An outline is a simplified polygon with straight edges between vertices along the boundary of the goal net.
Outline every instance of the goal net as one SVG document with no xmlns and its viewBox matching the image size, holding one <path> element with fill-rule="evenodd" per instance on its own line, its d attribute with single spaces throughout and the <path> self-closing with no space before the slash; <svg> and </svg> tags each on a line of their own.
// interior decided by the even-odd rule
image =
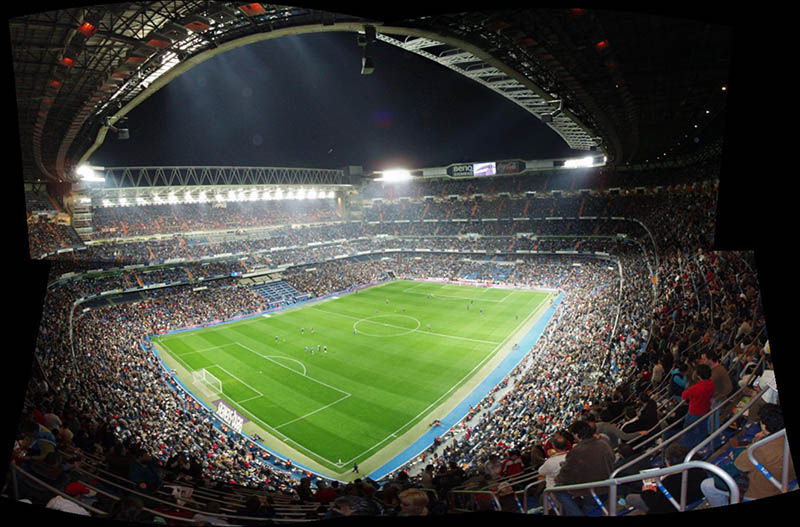
<svg viewBox="0 0 800 527">
<path fill-rule="evenodd" d="M 205 369 L 192 371 L 193 379 L 195 384 L 206 388 L 215 394 L 222 394 L 222 381 L 216 377 Z"/>
</svg>

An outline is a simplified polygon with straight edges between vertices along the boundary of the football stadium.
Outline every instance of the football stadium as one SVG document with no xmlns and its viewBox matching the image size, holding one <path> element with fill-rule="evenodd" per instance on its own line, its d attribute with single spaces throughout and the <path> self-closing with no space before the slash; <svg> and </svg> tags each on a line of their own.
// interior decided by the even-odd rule
<svg viewBox="0 0 800 527">
<path fill-rule="evenodd" d="M 24 255 L 34 339 L 21 345 L 24 365 L 8 384 L 21 407 L 9 427 L 11 451 L 1 496 L 5 505 L 48 521 L 161 523 L 171 525 L 262 525 L 306 523 L 359 515 L 373 521 L 424 515 L 431 524 L 476 518 L 576 517 L 735 514 L 783 505 L 798 488 L 785 417 L 789 414 L 781 350 L 765 295 L 764 258 L 750 242 L 726 244 L 725 190 L 736 177 L 725 132 L 733 55 L 731 26 L 688 18 L 583 8 L 364 13 L 267 4 L 188 0 L 67 7 L 8 18 L 27 214 Z M 42 276 L 41 296 L 33 286 L 37 269 Z"/>
</svg>

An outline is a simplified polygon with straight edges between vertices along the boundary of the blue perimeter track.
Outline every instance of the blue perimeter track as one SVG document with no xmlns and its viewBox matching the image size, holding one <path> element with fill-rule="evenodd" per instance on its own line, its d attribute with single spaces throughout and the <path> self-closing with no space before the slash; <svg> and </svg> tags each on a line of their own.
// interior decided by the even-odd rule
<svg viewBox="0 0 800 527">
<path fill-rule="evenodd" d="M 441 420 L 441 426 L 429 431 L 395 457 L 374 472 L 370 473 L 369 477 L 376 481 L 400 468 L 427 449 L 433 443 L 435 438 L 441 435 L 459 422 L 468 415 L 471 407 L 476 405 L 518 365 L 534 346 L 544 331 L 562 299 L 562 292 L 539 318 L 534 325 L 518 342 L 518 348 L 509 353 L 497 367 L 456 407 Z"/>
</svg>

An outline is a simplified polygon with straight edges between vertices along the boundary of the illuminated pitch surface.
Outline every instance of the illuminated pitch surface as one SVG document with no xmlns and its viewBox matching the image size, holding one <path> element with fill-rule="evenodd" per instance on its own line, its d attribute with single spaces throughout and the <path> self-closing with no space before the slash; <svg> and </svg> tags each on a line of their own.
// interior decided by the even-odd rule
<svg viewBox="0 0 800 527">
<path fill-rule="evenodd" d="M 274 314 L 154 339 L 155 343 L 190 371 L 204 368 L 222 381 L 224 397 L 235 409 L 276 438 L 334 473 L 349 472 L 354 462 L 360 463 L 379 452 L 447 400 L 458 387 L 469 381 L 500 349 L 506 350 L 515 343 L 511 340 L 524 325 L 537 317 L 550 295 L 546 292 L 465 286 L 424 282 L 396 281 L 333 299 Z"/>
</svg>

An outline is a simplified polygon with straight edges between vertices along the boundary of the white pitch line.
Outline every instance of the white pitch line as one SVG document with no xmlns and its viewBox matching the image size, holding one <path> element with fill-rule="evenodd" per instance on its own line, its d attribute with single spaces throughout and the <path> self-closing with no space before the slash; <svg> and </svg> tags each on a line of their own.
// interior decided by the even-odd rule
<svg viewBox="0 0 800 527">
<path fill-rule="evenodd" d="M 208 368 L 205 369 L 207 369 L 215 367 L 220 369 L 255 392 L 259 394 L 261 395 L 259 396 L 264 396 L 264 394 L 258 390 L 243 381 L 233 374 L 231 373 L 221 366 L 217 365 L 215 365 Z"/>
<path fill-rule="evenodd" d="M 239 401 L 239 404 L 241 404 L 264 396 L 262 395 L 259 395 L 252 397 Z"/>
<path fill-rule="evenodd" d="M 410 332 L 418 332 L 427 335 L 433 335 L 441 337 L 467 341 L 498 345 L 502 343 L 493 341 L 489 341 L 458 336 L 438 333 L 431 331 L 423 331 L 418 328 L 411 330 L 409 328 L 385 323 L 378 322 L 360 317 L 357 317 L 340 313 L 331 312 L 314 307 L 312 309 L 329 314 L 349 318 L 354 320 L 361 321 L 393 328 L 407 330 Z M 386 315 L 391 316 L 391 313 Z"/>
<path fill-rule="evenodd" d="M 294 419 L 282 424 L 275 427 L 276 430 L 282 427 L 293 423 L 306 418 L 340 402 L 351 396 L 349 394 L 345 396 L 316 410 Z"/>
<path fill-rule="evenodd" d="M 226 344 L 221 345 L 200 349 L 201 350 L 196 350 L 183 353 L 181 356 L 184 356 L 189 354 L 200 353 L 229 346 L 236 344 L 234 343 L 228 343 Z"/>
<path fill-rule="evenodd" d="M 494 357 L 498 349 L 508 341 L 511 337 L 515 335 L 524 324 L 532 317 L 543 310 L 546 306 L 546 302 L 542 302 L 537 309 L 529 314 L 513 331 L 509 333 L 505 340 L 479 363 L 459 381 L 452 386 L 449 390 L 410 420 L 380 441 L 368 449 L 357 455 L 343 464 L 348 464 L 362 456 L 366 453 L 376 449 L 380 445 L 384 443 L 392 437 L 398 437 L 395 435 L 421 416 L 429 412 L 429 409 L 435 405 L 455 389 L 460 386 L 463 381 L 481 367 L 489 360 Z"/>
<path fill-rule="evenodd" d="M 238 345 L 253 353 L 290 371 L 296 374 L 318 383 L 331 389 L 335 390 L 348 396 L 353 395 L 348 392 L 339 389 L 328 384 L 308 376 L 309 375 L 302 374 L 274 360 L 267 356 L 262 355 L 254 350 L 243 344 L 237 342 Z"/>
</svg>

